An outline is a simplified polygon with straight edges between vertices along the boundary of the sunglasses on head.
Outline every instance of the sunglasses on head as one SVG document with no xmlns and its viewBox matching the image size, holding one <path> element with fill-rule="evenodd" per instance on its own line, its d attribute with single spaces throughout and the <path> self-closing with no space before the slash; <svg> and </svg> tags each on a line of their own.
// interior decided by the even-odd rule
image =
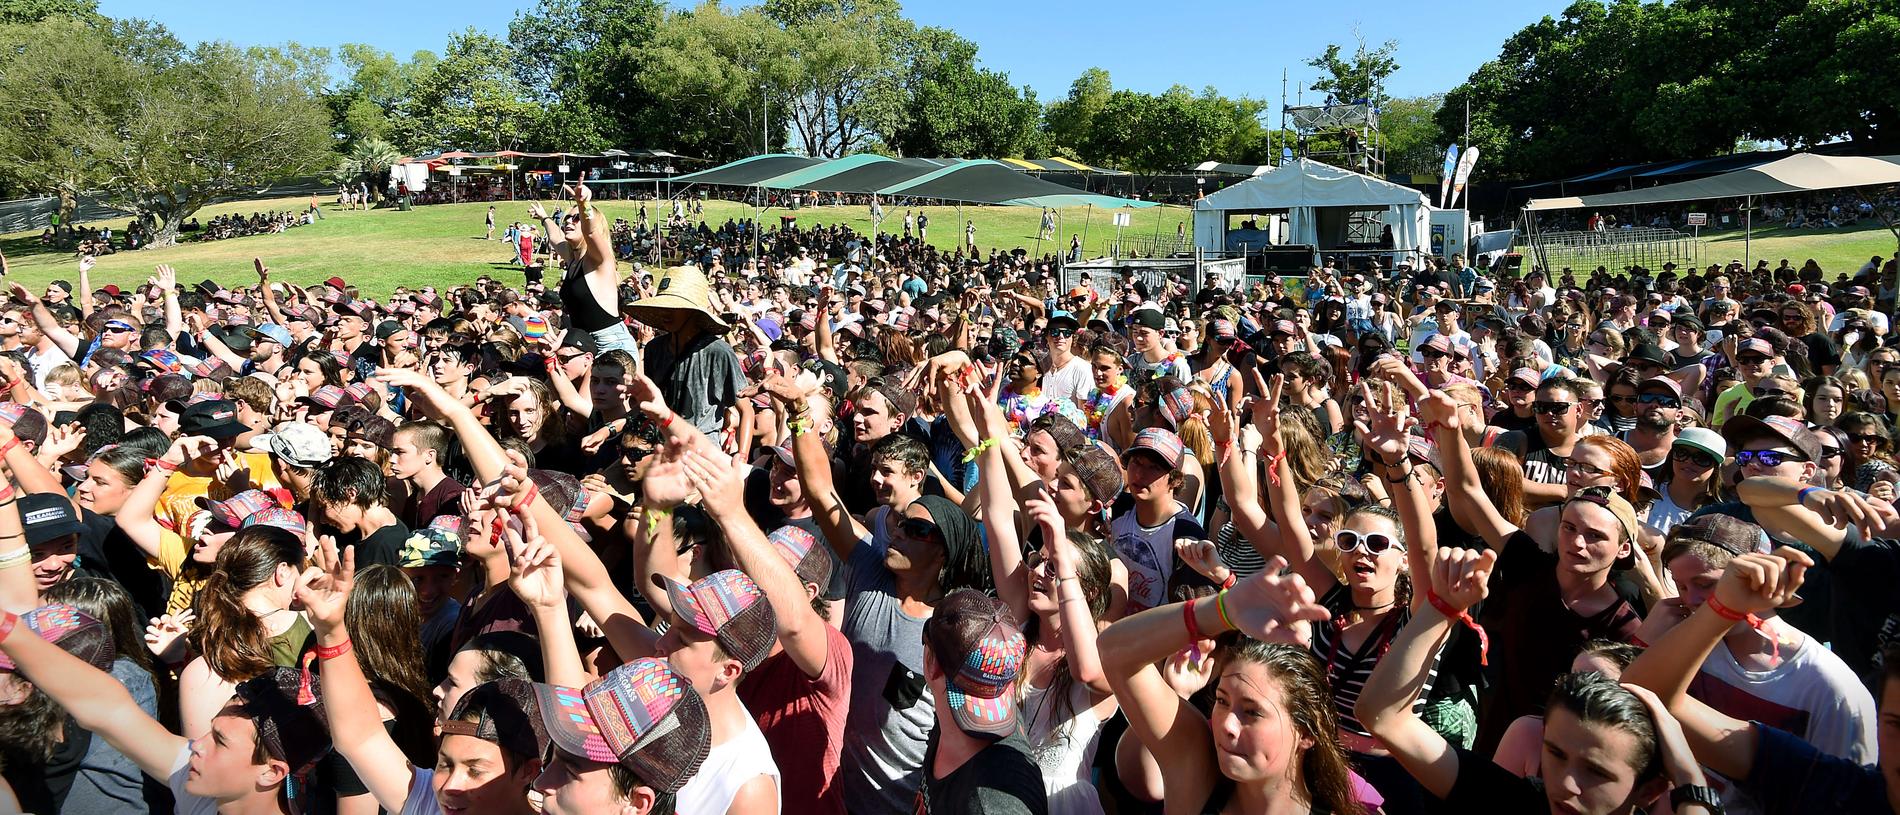
<svg viewBox="0 0 1900 815">
<path fill-rule="evenodd" d="M 1758 387 L 1755 392 L 1756 397 L 1761 399 L 1783 397 L 1789 396 L 1788 392 L 1780 389 L 1771 387 L 1763 388 Z"/>
<path fill-rule="evenodd" d="M 1700 468 L 1712 468 L 1719 463 L 1712 455 L 1698 450 L 1676 449 L 1671 452 L 1670 456 L 1673 461 L 1693 464 Z"/>
<path fill-rule="evenodd" d="M 1390 550 L 1404 551 L 1404 546 L 1385 533 L 1369 533 L 1363 534 L 1350 530 L 1341 530 L 1335 534 L 1335 544 L 1341 552 L 1351 552 L 1357 549 L 1371 555 L 1376 556 Z"/>
<path fill-rule="evenodd" d="M 1555 401 L 1540 401 L 1533 402 L 1532 408 L 1535 413 L 1547 415 L 1561 415 L 1567 413 L 1574 407 L 1575 403 Z"/>
<path fill-rule="evenodd" d="M 1649 393 L 1640 395 L 1639 399 L 1642 404 L 1656 404 L 1668 408 L 1676 408 L 1681 406 L 1681 399 L 1675 395 L 1660 393 Z"/>
<path fill-rule="evenodd" d="M 1799 453 L 1771 449 L 1756 451 L 1741 451 L 1736 454 L 1736 460 L 1739 466 L 1747 466 L 1752 463 L 1758 463 L 1764 467 L 1778 467 L 1787 462 L 1804 462 L 1808 460 Z"/>
</svg>

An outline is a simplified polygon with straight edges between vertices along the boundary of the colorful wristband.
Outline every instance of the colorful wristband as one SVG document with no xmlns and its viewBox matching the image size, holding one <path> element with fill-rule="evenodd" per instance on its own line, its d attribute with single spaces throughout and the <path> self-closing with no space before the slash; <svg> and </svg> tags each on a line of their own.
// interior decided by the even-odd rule
<svg viewBox="0 0 1900 815">
<path fill-rule="evenodd" d="M 1461 622 L 1477 635 L 1480 645 L 1481 665 L 1488 666 L 1488 635 L 1484 628 L 1471 617 L 1468 610 L 1456 609 L 1433 591 L 1427 589 L 1427 600 L 1436 609 L 1450 620 Z"/>
<path fill-rule="evenodd" d="M 1183 603 L 1183 617 L 1187 632 L 1190 638 L 1190 644 L 1206 638 L 1199 627 L 1194 610 L 1195 604 L 1199 598 L 1192 598 Z"/>
</svg>

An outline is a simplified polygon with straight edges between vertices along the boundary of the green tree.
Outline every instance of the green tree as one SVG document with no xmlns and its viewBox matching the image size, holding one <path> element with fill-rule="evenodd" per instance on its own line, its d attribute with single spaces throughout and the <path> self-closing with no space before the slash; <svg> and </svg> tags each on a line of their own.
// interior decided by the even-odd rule
<svg viewBox="0 0 1900 815">
<path fill-rule="evenodd" d="M 1380 113 L 1380 131 L 1385 141 L 1385 168 L 1388 173 L 1429 175 L 1442 173 L 1442 162 L 1446 144 L 1441 138 L 1441 130 L 1434 118 L 1444 103 L 1443 94 L 1422 97 L 1389 99 Z"/>
<path fill-rule="evenodd" d="M 0 25 L 31 24 L 50 18 L 65 18 L 93 24 L 104 22 L 105 18 L 97 12 L 98 0 L 0 0 Z"/>
<path fill-rule="evenodd" d="M 1309 89 L 1326 94 L 1326 104 L 1353 104 L 1365 100 L 1380 108 L 1388 98 L 1384 90 L 1384 81 L 1399 69 L 1396 59 L 1397 41 L 1388 41 L 1375 49 L 1369 49 L 1363 37 L 1359 37 L 1351 57 L 1345 56 L 1341 44 L 1329 44 L 1321 55 L 1307 60 L 1306 64 L 1322 72 Z"/>
<path fill-rule="evenodd" d="M 635 81 L 655 96 L 657 108 L 666 113 L 676 152 L 722 161 L 782 149 L 785 143 L 787 99 L 795 81 L 789 37 L 783 29 L 756 9 L 730 12 L 711 1 L 691 10 L 667 13 L 650 44 L 640 50 Z"/>
<path fill-rule="evenodd" d="M 911 100 L 909 124 L 895 135 L 889 145 L 906 155 L 990 158 L 1021 156 L 1033 140 L 1041 110 L 1031 90 L 1012 87 L 1006 74 L 979 68 L 969 61 L 945 62 L 941 63 Z"/>
<path fill-rule="evenodd" d="M 903 82 L 904 71 L 897 58 L 917 32 L 914 24 L 903 16 L 896 0 L 768 0 L 760 6 L 766 17 L 781 25 L 788 38 L 792 85 L 787 99 L 789 123 L 803 151 L 812 156 L 840 157 L 877 138 L 879 126 L 899 122 L 908 98 L 895 88 Z"/>
<path fill-rule="evenodd" d="M 1109 71 L 1092 66 L 1073 82 L 1066 97 L 1050 103 L 1044 115 L 1045 138 L 1051 152 L 1069 159 L 1090 162 L 1104 161 L 1104 157 L 1086 154 L 1084 145 L 1088 143 L 1091 129 L 1114 91 Z"/>
<path fill-rule="evenodd" d="M 334 180 L 348 183 L 363 182 L 376 195 L 380 196 L 380 190 L 384 188 L 383 178 L 403 157 L 403 152 L 394 145 L 379 138 L 369 137 L 356 142 L 342 158 L 333 175 Z"/>
<path fill-rule="evenodd" d="M 156 220 L 155 245 L 173 243 L 179 222 L 220 196 L 251 192 L 276 180 L 318 172 L 332 163 L 328 115 L 311 88 L 309 78 L 320 66 L 295 64 L 296 49 L 244 51 L 222 43 L 206 43 L 187 50 L 160 27 L 140 25 L 97 28 L 70 19 L 50 18 L 31 25 L 0 26 L 0 160 L 0 175 L 27 189 L 59 192 L 63 197 L 95 189 L 119 207 Z"/>
<path fill-rule="evenodd" d="M 494 37 L 471 28 L 452 35 L 440 60 L 416 78 L 412 93 L 405 99 L 392 131 L 395 142 L 413 150 L 442 149 L 494 150 L 527 147 L 544 111 L 517 77 L 507 44 Z"/>
<path fill-rule="evenodd" d="M 509 27 L 509 43 L 514 55 L 517 76 L 529 94 L 547 106 L 547 118 L 539 129 L 546 138 L 570 145 L 592 143 L 630 147 L 670 147 L 671 118 L 658 104 L 658 98 L 639 82 L 629 81 L 640 72 L 642 50 L 652 43 L 664 16 L 664 5 L 657 0 L 541 0 L 533 12 L 519 12 Z"/>
<path fill-rule="evenodd" d="M 364 139 L 385 139 L 392 135 L 395 120 L 402 116 L 403 107 L 413 92 L 418 78 L 432 71 L 438 59 L 432 51 L 418 51 L 405 63 L 392 54 L 364 44 L 346 43 L 337 48 L 338 58 L 348 78 L 343 84 L 326 95 L 326 102 L 330 108 L 334 127 L 340 143 L 351 144 Z"/>
</svg>

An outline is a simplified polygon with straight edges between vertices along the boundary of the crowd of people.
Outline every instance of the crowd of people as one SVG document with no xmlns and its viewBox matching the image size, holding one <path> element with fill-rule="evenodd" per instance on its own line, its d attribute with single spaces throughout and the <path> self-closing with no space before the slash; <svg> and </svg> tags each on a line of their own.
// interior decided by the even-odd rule
<svg viewBox="0 0 1900 815">
<path fill-rule="evenodd" d="M 1884 657 L 1900 630 L 1900 515 L 1894 511 L 1900 352 L 1890 341 L 1891 267 L 1877 258 L 1831 285 L 1732 264 L 1699 270 L 1479 273 L 1457 258 L 1384 276 L 1316 268 L 1294 297 L 1285 282 L 1125 278 L 1106 290 L 1064 282 L 1055 258 L 929 245 L 920 234 L 726 224 L 666 232 L 657 267 L 625 262 L 615 226 L 581 186 L 554 212 L 530 210 L 552 258 L 545 281 L 396 289 L 378 301 L 340 277 L 290 285 L 258 261 L 256 280 L 188 282 L 164 265 L 141 287 L 12 284 L 0 321 L 0 805 L 27 812 L 758 813 L 1780 813 L 1900 811 L 1900 660 Z"/>
</svg>

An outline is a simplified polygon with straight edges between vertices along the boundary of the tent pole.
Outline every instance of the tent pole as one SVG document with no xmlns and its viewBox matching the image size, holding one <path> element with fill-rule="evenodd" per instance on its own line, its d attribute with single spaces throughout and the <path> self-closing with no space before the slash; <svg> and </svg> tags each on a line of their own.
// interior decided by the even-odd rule
<svg viewBox="0 0 1900 815">
<path fill-rule="evenodd" d="M 1083 254 L 1086 254 L 1086 249 L 1088 238 L 1088 230 L 1089 224 L 1092 219 L 1092 202 L 1085 213 L 1085 225 L 1082 237 L 1082 246 Z"/>
<path fill-rule="evenodd" d="M 1754 196 L 1750 195 L 1745 197 L 1745 251 L 1744 266 L 1745 270 L 1752 268 L 1752 222 L 1753 200 Z"/>
</svg>

